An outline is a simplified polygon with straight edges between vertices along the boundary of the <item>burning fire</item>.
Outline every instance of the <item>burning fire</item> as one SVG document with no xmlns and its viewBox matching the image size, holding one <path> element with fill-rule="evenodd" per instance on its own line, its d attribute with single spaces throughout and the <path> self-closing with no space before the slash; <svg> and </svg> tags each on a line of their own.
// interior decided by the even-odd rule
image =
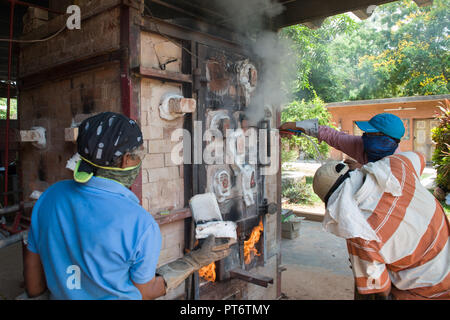
<svg viewBox="0 0 450 320">
<path fill-rule="evenodd" d="M 216 267 L 215 262 L 212 262 L 212 263 L 206 266 L 199 269 L 199 276 L 206 280 L 211 282 L 215 282 L 216 276 Z"/>
<path fill-rule="evenodd" d="M 248 240 L 244 241 L 244 256 L 245 264 L 249 264 L 250 263 L 252 259 L 252 253 L 254 254 L 253 255 L 260 256 L 260 255 L 255 247 L 259 240 L 262 232 L 264 230 L 262 220 L 261 220 L 258 226 L 254 227 L 250 236 Z"/>
</svg>

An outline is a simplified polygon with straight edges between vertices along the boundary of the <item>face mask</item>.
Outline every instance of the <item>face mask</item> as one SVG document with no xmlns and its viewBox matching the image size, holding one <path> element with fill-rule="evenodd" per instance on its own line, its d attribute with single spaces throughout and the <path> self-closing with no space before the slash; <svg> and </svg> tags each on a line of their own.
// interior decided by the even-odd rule
<svg viewBox="0 0 450 320">
<path fill-rule="evenodd" d="M 120 183 L 125 186 L 125 187 L 130 188 L 136 179 L 139 173 L 141 165 L 142 162 L 137 165 L 138 166 L 133 167 L 128 170 L 111 170 L 100 168 L 97 169 L 97 172 L 95 176 L 109 179 L 114 180 Z"/>
<path fill-rule="evenodd" d="M 378 136 L 362 134 L 364 135 L 362 137 L 364 145 L 364 150 L 367 155 L 369 162 L 374 162 L 379 160 L 387 156 L 394 154 L 394 153 L 398 146 L 398 143 L 391 138 L 387 136 L 383 135 L 384 136 Z"/>
</svg>

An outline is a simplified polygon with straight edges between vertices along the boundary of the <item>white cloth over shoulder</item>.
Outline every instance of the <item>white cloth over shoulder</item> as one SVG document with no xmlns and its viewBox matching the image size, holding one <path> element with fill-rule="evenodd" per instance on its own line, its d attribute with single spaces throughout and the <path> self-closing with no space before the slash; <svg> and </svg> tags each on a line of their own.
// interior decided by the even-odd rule
<svg viewBox="0 0 450 320">
<path fill-rule="evenodd" d="M 322 225 L 325 231 L 329 232 L 335 235 L 346 239 L 358 237 L 367 240 L 374 240 L 379 241 L 379 239 L 361 212 L 354 198 L 355 192 L 360 188 L 363 183 L 363 173 L 357 170 L 350 173 L 350 177 L 346 179 L 336 191 L 329 198 L 326 212 Z"/>
<path fill-rule="evenodd" d="M 374 178 L 381 189 L 385 192 L 390 193 L 394 196 L 402 196 L 402 188 L 400 183 L 391 171 L 390 162 L 390 158 L 384 158 L 376 162 L 369 163 L 363 166 L 360 170 L 365 174 L 371 174 Z"/>
<path fill-rule="evenodd" d="M 330 196 L 323 222 L 323 227 L 326 231 L 346 239 L 358 237 L 370 241 L 374 240 L 380 242 L 380 240 L 376 233 L 367 221 L 366 217 L 360 209 L 359 204 L 374 191 L 376 187 L 384 192 L 388 192 L 395 196 L 400 196 L 402 192 L 401 186 L 399 182 L 391 172 L 388 158 L 376 162 L 365 165 L 360 170 L 356 170 L 350 173 L 350 177 L 344 181 L 340 187 Z"/>
</svg>

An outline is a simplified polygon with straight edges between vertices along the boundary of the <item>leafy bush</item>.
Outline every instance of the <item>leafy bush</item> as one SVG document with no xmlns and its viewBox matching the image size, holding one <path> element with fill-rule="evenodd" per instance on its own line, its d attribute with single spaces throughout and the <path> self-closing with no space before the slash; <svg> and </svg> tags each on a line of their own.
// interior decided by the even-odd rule
<svg viewBox="0 0 450 320">
<path fill-rule="evenodd" d="M 288 179 L 282 181 L 282 197 L 287 198 L 290 203 L 295 204 L 312 204 L 314 198 L 312 189 L 310 185 L 306 183 L 292 180 Z"/>
<path fill-rule="evenodd" d="M 450 102 L 446 98 L 445 103 L 440 103 L 441 114 L 436 115 L 436 119 L 439 120 L 439 125 L 432 130 L 432 140 L 437 144 L 432 159 L 433 164 L 437 171 L 436 184 L 446 192 L 450 192 Z"/>
<path fill-rule="evenodd" d="M 295 161 L 298 158 L 299 154 L 298 150 L 285 150 L 285 148 L 282 148 L 281 153 L 281 159 L 282 163 Z"/>
<path fill-rule="evenodd" d="M 325 103 L 320 98 L 316 97 L 309 102 L 301 101 L 295 101 L 283 109 L 281 116 L 282 123 L 299 121 L 309 119 L 318 118 L 319 124 L 324 125 L 331 126 L 331 115 L 325 107 Z M 291 149 L 298 148 L 305 153 L 307 159 L 317 159 L 318 155 L 316 150 L 312 144 L 307 138 L 294 136 L 292 139 L 283 138 L 283 145 L 291 145 Z M 325 159 L 328 155 L 329 147 L 324 141 L 319 146 L 318 139 L 312 138 L 314 142 L 318 145 L 319 152 Z"/>
</svg>

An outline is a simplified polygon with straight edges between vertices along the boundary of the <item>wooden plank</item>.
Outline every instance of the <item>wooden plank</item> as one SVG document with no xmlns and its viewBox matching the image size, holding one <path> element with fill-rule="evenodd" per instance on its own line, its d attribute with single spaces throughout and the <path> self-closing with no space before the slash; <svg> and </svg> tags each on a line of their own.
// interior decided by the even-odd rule
<svg viewBox="0 0 450 320">
<path fill-rule="evenodd" d="M 92 56 L 78 59 L 52 67 L 48 69 L 40 71 L 34 74 L 28 75 L 19 79 L 19 87 L 22 91 L 33 87 L 38 86 L 47 81 L 53 81 L 72 76 L 77 73 L 83 72 L 107 65 L 113 63 L 118 63 L 122 56 L 123 52 L 120 50 L 113 51 Z"/>
<path fill-rule="evenodd" d="M 152 32 L 177 39 L 182 39 L 188 41 L 193 41 L 211 46 L 218 49 L 235 51 L 244 54 L 249 54 L 245 48 L 244 48 L 242 43 L 239 43 L 237 39 L 231 39 L 224 36 L 218 36 L 219 32 L 214 34 L 198 29 L 194 26 L 189 26 L 191 27 L 181 25 L 174 22 L 162 20 L 155 17 L 151 18 L 149 17 L 145 17 L 135 21 L 135 23 L 140 25 L 142 31 Z M 197 26 L 202 25 L 204 29 L 210 30 L 213 26 L 206 24 L 202 24 L 196 20 Z"/>
<path fill-rule="evenodd" d="M 133 71 L 143 77 L 147 77 L 166 81 L 170 81 L 180 83 L 188 83 L 192 84 L 193 80 L 192 79 L 192 75 L 173 72 L 162 70 L 141 66 L 140 66 L 136 68 L 135 67 Z"/>
<path fill-rule="evenodd" d="M 166 224 L 172 223 L 177 221 L 186 219 L 192 217 L 191 212 L 189 208 L 184 208 L 182 209 L 173 210 L 167 215 L 162 215 L 164 216 L 159 215 L 155 215 L 154 217 L 159 226 Z"/>
</svg>

